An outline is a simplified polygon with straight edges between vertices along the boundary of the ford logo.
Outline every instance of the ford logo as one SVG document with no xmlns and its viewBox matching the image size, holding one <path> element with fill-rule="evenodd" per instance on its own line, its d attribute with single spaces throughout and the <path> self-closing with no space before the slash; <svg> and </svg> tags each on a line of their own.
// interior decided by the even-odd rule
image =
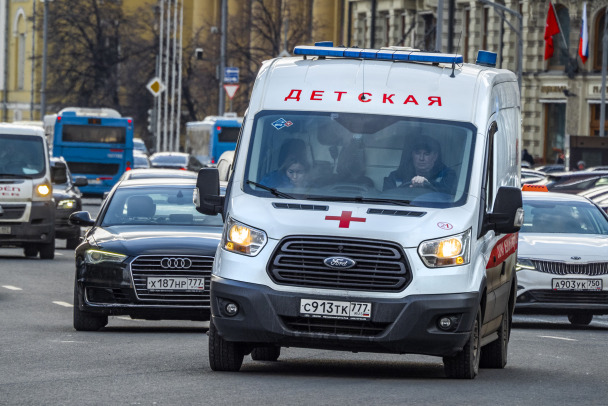
<svg viewBox="0 0 608 406">
<path fill-rule="evenodd" d="M 329 257 L 323 260 L 325 265 L 331 268 L 340 269 L 346 269 L 351 268 L 356 265 L 355 261 L 349 258 L 343 257 Z"/>
</svg>

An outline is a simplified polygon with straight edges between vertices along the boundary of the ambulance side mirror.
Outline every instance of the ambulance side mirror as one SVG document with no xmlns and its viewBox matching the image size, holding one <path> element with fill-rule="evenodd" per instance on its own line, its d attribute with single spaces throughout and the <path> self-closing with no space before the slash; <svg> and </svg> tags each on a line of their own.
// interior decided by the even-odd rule
<svg viewBox="0 0 608 406">
<path fill-rule="evenodd" d="M 516 187 L 503 187 L 499 188 L 498 192 L 495 199 L 493 207 L 493 212 L 488 214 L 487 219 L 487 228 L 495 231 L 500 234 L 505 234 L 518 232 L 523 224 L 523 206 L 521 189 Z"/>
<path fill-rule="evenodd" d="M 224 196 L 220 196 L 219 172 L 218 172 L 217 168 L 201 168 L 198 174 L 195 192 L 193 197 L 193 201 L 198 212 L 208 215 L 215 215 L 219 213 L 222 213 L 224 204 Z"/>
</svg>

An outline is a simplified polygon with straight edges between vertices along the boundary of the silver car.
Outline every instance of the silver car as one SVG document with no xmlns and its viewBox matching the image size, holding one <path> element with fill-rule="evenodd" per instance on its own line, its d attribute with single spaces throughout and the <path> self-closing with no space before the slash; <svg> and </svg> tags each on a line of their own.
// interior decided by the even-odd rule
<svg viewBox="0 0 608 406">
<path fill-rule="evenodd" d="M 596 205 L 586 198 L 576 195 L 547 192 L 523 192 L 524 215 L 524 224 L 519 233 L 517 272 L 518 289 L 515 311 L 521 313 L 567 315 L 570 322 L 576 325 L 589 325 L 594 315 L 608 314 L 608 216 Z"/>
</svg>

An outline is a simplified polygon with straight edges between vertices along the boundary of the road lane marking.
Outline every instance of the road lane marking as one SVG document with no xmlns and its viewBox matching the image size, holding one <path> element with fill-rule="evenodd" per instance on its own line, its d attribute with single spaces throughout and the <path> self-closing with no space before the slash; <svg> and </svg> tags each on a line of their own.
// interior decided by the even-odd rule
<svg viewBox="0 0 608 406">
<path fill-rule="evenodd" d="M 119 319 L 131 321 L 135 321 L 139 322 L 144 321 L 146 320 L 138 319 L 133 319 L 129 317 L 123 316 L 119 316 L 121 317 L 116 317 Z"/>
<path fill-rule="evenodd" d="M 53 301 L 52 303 L 65 307 L 71 307 L 69 308 L 73 307 L 73 305 L 69 303 L 61 301 Z"/>
<path fill-rule="evenodd" d="M 15 287 L 17 286 L 7 285 L 2 285 L 3 288 L 10 290 L 21 291 L 22 289 L 23 288 Z"/>
<path fill-rule="evenodd" d="M 541 338 L 548 338 L 560 340 L 569 341 L 577 341 L 579 340 L 562 337 L 550 336 L 538 336 Z"/>
</svg>

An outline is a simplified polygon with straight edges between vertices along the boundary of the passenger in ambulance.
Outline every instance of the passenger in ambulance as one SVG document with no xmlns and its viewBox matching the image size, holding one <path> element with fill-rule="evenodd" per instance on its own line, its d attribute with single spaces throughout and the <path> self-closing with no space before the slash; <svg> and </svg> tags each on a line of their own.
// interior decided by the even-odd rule
<svg viewBox="0 0 608 406">
<path fill-rule="evenodd" d="M 274 188 L 302 188 L 307 186 L 308 182 L 308 174 L 310 166 L 305 158 L 299 154 L 289 154 L 284 160 L 281 166 L 278 170 L 271 172 L 264 177 L 260 183 L 266 186 Z"/>
<path fill-rule="evenodd" d="M 457 177 L 454 171 L 442 163 L 440 144 L 434 138 L 424 135 L 417 139 L 409 153 L 405 151 L 401 166 L 384 178 L 384 185 L 383 190 L 389 190 L 399 187 L 422 188 L 428 188 L 435 191 L 450 194 L 454 194 L 457 183 Z"/>
<path fill-rule="evenodd" d="M 338 157 L 336 172 L 336 176 L 330 180 L 328 178 L 329 183 L 333 185 L 335 190 L 341 190 L 346 192 L 353 191 L 352 185 L 358 185 L 358 189 L 363 191 L 375 188 L 373 180 L 365 175 L 366 161 L 365 145 L 361 139 L 353 139 L 346 145 L 342 149 Z M 346 186 L 351 184 L 351 187 Z"/>
</svg>

